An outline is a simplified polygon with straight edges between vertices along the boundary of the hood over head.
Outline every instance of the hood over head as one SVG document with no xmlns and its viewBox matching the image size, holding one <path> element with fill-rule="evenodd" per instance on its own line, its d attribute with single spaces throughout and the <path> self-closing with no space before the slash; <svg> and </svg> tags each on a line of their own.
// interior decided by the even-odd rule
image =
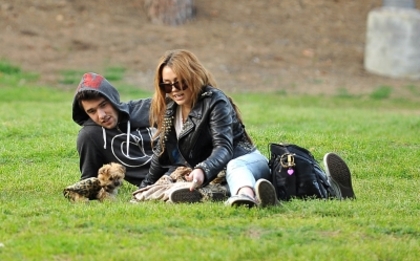
<svg viewBox="0 0 420 261">
<path fill-rule="evenodd" d="M 102 75 L 92 72 L 88 72 L 83 75 L 82 79 L 77 88 L 75 94 L 73 101 L 72 108 L 72 117 L 74 121 L 81 126 L 90 118 L 81 106 L 79 106 L 79 103 L 76 98 L 77 93 L 82 92 L 88 90 L 93 90 L 98 92 L 110 101 L 113 105 L 120 113 L 119 123 L 124 119 L 128 120 L 129 111 L 127 103 L 120 103 L 120 96 L 116 88 L 111 85 Z"/>
</svg>

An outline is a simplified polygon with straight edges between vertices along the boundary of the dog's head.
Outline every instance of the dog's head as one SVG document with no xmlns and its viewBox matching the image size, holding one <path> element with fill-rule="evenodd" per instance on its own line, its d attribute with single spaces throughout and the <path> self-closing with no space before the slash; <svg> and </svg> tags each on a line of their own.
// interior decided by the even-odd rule
<svg viewBox="0 0 420 261">
<path fill-rule="evenodd" d="M 125 176 L 126 168 L 120 164 L 116 163 L 109 163 L 111 164 L 106 164 L 98 170 L 98 178 L 100 182 L 102 187 L 109 191 L 113 190 L 118 187 L 122 185 L 123 180 Z"/>
</svg>

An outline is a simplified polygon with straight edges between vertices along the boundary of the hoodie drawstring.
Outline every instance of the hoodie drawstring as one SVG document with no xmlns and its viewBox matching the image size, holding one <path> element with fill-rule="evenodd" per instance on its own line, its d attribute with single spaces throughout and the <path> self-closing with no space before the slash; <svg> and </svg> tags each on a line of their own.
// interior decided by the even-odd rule
<svg viewBox="0 0 420 261">
<path fill-rule="evenodd" d="M 104 147 L 105 150 L 106 148 L 106 144 L 107 146 L 106 141 L 106 133 L 104 128 L 102 126 L 103 133 Z"/>
<path fill-rule="evenodd" d="M 129 120 L 127 123 L 127 143 L 126 148 L 127 146 L 127 153 L 126 151 L 127 156 L 129 156 L 129 152 L 130 136 L 130 131 L 131 125 Z M 103 132 L 104 148 L 105 150 L 107 145 L 106 140 L 106 132 L 104 127 L 102 127 Z"/>
<path fill-rule="evenodd" d="M 127 122 L 127 146 L 126 144 L 127 150 L 127 158 L 129 155 L 129 149 L 130 139 L 130 135 L 131 125 L 129 119 Z"/>
</svg>

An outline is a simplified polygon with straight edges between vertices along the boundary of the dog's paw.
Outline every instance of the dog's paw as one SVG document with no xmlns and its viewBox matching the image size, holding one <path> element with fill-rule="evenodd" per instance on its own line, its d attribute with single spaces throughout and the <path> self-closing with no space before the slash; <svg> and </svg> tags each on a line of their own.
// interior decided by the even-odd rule
<svg viewBox="0 0 420 261">
<path fill-rule="evenodd" d="M 102 188 L 98 193 L 96 198 L 100 201 L 102 202 L 106 200 L 114 200 L 116 199 L 116 195 L 113 194 L 108 192 L 106 189 Z"/>
</svg>

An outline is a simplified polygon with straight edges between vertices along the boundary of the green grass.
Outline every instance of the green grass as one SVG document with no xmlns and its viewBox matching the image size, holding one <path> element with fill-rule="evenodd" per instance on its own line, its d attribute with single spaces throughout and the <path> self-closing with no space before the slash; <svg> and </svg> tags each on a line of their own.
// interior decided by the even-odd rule
<svg viewBox="0 0 420 261">
<path fill-rule="evenodd" d="M 20 68 L 21 67 L 16 66 L 5 60 L 0 59 L 0 87 L 5 86 L 20 86 L 24 85 L 28 83 L 33 83 L 38 79 L 38 75 L 34 73 L 23 72 Z"/>
<path fill-rule="evenodd" d="M 64 70 L 60 72 L 61 77 L 60 78 L 59 83 L 66 85 L 78 85 L 85 71 L 79 70 Z M 102 74 L 108 81 L 113 82 L 120 81 L 123 79 L 125 72 L 125 68 L 121 67 L 108 67 L 106 68 L 105 68 L 103 73 L 101 72 L 97 72 Z"/>
<path fill-rule="evenodd" d="M 420 195 L 420 165 L 419 148 L 420 110 L 418 103 L 391 99 L 382 94 L 374 97 L 354 97 L 346 95 L 334 97 L 290 96 L 283 93 L 260 94 L 250 93 L 232 95 L 241 109 L 248 130 L 262 152 L 268 156 L 268 142 L 291 142 L 310 149 L 318 160 L 329 151 L 337 152 L 346 160 L 353 173 L 353 182 L 357 200 L 351 201 L 295 201 L 284 203 L 282 207 L 263 209 L 228 208 L 221 203 L 213 203 L 169 205 L 159 202 L 132 205 L 128 202 L 135 187 L 125 183 L 116 202 L 81 204 L 70 204 L 62 195 L 63 188 L 79 179 L 78 160 L 75 144 L 78 127 L 71 119 L 71 103 L 73 92 L 45 87 L 38 87 L 0 78 L 0 225 L 0 260 L 279 260 L 418 260 L 420 256 Z M 124 100 L 151 96 L 148 92 L 122 84 L 118 86 Z"/>
<path fill-rule="evenodd" d="M 370 97 L 373 99 L 385 99 L 389 98 L 392 92 L 392 87 L 388 86 L 380 86 L 374 90 L 371 94 Z"/>
</svg>

